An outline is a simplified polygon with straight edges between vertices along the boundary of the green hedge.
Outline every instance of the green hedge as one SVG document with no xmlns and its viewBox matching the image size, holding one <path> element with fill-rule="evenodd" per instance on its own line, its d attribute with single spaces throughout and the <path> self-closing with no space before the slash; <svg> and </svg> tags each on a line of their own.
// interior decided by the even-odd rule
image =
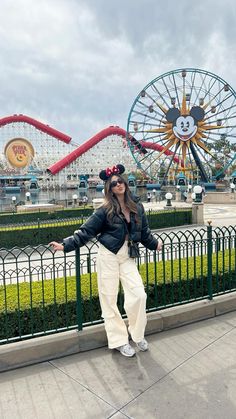
<svg viewBox="0 0 236 419">
<path fill-rule="evenodd" d="M 69 218 L 86 217 L 92 214 L 94 210 L 93 207 L 85 206 L 87 207 L 73 208 L 60 210 L 50 211 L 25 212 L 23 213 L 0 213 L 0 225 L 15 224 L 23 223 L 36 222 L 39 220 L 59 220 Z"/>
<path fill-rule="evenodd" d="M 24 229 L 20 229 L 15 228 L 8 231 L 1 231 L 1 248 L 11 249 L 15 246 L 21 247 L 43 245 L 47 245 L 51 241 L 55 240 L 59 242 L 64 238 L 73 234 L 76 229 L 81 225 L 78 220 L 77 222 L 70 225 L 59 226 L 43 227 L 38 228 L 37 226 L 33 227 L 28 227 Z"/>
<path fill-rule="evenodd" d="M 155 212 L 156 211 L 151 211 L 147 212 L 147 216 L 150 229 L 157 229 L 161 228 L 178 226 L 183 225 L 188 225 L 192 224 L 192 210 L 190 209 L 174 209 L 172 210 L 166 210 Z"/>
<path fill-rule="evenodd" d="M 52 330 L 74 326 L 77 324 L 76 311 L 76 286 L 75 277 L 67 278 L 67 287 L 64 278 L 54 280 L 45 280 L 44 284 L 36 282 L 13 285 L 8 285 L 5 290 L 3 286 L 0 287 L 0 339 L 4 339 L 24 335 L 29 335 Z M 188 259 L 188 280 L 182 279 L 187 277 L 186 259 L 165 262 L 165 279 L 162 262 L 157 263 L 154 272 L 154 263 L 148 264 L 148 286 L 146 290 L 148 295 L 147 308 L 150 309 L 203 298 L 208 295 L 207 286 L 207 256 L 195 258 L 195 265 L 193 257 Z M 101 314 L 98 296 L 96 274 L 92 273 L 91 277 L 87 274 L 81 276 L 83 323 L 100 320 Z M 236 279 L 235 266 L 229 270 L 229 252 L 219 253 L 213 256 L 213 293 L 219 293 L 236 288 Z M 141 275 L 145 281 L 147 268 L 146 264 L 141 264 L 140 269 Z M 123 304 L 123 295 L 119 294 L 119 300 L 121 312 Z M 7 298 L 7 315 L 4 306 L 5 291 Z M 179 278 L 181 273 L 181 281 L 175 279 L 173 283 L 171 278 Z M 155 270 L 158 276 L 156 285 L 155 282 Z M 92 299 L 90 293 L 90 287 L 92 283 Z M 18 311 L 18 301 L 20 301 L 20 308 Z M 231 261 L 233 259 L 231 250 Z"/>
</svg>

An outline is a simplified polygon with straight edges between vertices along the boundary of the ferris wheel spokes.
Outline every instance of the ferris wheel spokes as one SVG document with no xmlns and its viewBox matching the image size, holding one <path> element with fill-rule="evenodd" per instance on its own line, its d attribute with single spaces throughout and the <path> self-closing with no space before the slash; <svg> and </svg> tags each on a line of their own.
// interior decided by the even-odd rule
<svg viewBox="0 0 236 419">
<path fill-rule="evenodd" d="M 137 165 L 148 174 L 154 171 L 152 161 L 155 162 L 155 169 L 162 164 L 162 169 L 165 165 L 166 177 L 170 171 L 189 170 L 189 167 L 200 172 L 203 181 L 209 180 L 208 169 L 203 169 L 213 164 L 215 154 L 219 148 L 220 141 L 231 141 L 235 139 L 236 133 L 235 92 L 224 80 L 209 72 L 195 69 L 178 69 L 158 77 L 141 90 L 132 107 L 128 119 L 127 132 L 135 136 L 136 140 L 148 151 L 144 156 L 129 142 L 130 148 Z"/>
</svg>

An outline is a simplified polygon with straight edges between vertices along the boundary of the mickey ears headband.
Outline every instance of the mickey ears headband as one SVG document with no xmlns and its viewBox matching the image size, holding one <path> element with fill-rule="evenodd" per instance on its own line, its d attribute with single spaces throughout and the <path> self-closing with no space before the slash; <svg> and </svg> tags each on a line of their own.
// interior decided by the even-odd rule
<svg viewBox="0 0 236 419">
<path fill-rule="evenodd" d="M 100 179 L 104 180 L 102 181 L 106 181 L 111 177 L 109 176 L 116 175 L 120 175 L 124 173 L 125 169 L 124 165 L 118 164 L 117 165 L 110 168 L 109 167 L 106 169 L 101 171 L 99 174 Z"/>
</svg>

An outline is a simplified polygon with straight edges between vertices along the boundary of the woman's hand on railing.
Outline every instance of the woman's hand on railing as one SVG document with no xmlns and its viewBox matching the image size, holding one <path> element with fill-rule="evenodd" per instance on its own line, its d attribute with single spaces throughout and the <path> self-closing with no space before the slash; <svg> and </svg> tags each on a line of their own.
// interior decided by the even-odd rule
<svg viewBox="0 0 236 419">
<path fill-rule="evenodd" d="M 55 242 L 57 241 L 53 241 L 49 243 L 49 246 L 53 247 L 54 252 L 55 251 L 60 250 L 58 251 L 63 251 L 64 249 L 64 245 L 61 243 Z"/>
<path fill-rule="evenodd" d="M 158 251 L 162 250 L 162 242 L 160 241 L 158 241 L 158 244 L 156 250 Z"/>
</svg>

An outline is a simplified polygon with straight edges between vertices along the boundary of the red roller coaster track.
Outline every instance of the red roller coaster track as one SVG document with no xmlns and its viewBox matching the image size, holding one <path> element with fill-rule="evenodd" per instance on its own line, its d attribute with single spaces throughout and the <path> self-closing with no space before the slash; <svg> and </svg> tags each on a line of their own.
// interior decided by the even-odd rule
<svg viewBox="0 0 236 419">
<path fill-rule="evenodd" d="M 29 123 L 28 124 L 33 126 L 37 129 L 47 134 L 51 135 L 51 136 L 68 144 L 71 140 L 72 138 L 65 134 L 53 128 L 52 128 L 48 125 L 42 123 L 32 118 L 25 115 L 20 114 L 18 115 L 14 115 L 6 117 L 0 119 L 0 127 L 9 124 L 17 122 Z"/>
<path fill-rule="evenodd" d="M 111 126 L 107 128 L 106 128 L 95 135 L 88 140 L 62 159 L 57 162 L 48 168 L 48 172 L 49 172 L 54 175 L 60 171 L 65 167 L 70 164 L 79 157 L 97 144 L 102 140 L 111 135 L 118 135 L 124 138 L 126 138 L 126 131 L 123 129 L 119 127 L 115 126 Z"/>
<path fill-rule="evenodd" d="M 50 174 L 55 175 L 79 157 L 97 144 L 104 139 L 112 135 L 117 135 L 125 139 L 127 138 L 127 132 L 123 129 L 117 126 L 111 126 L 104 129 L 92 137 L 70 153 L 62 159 L 57 162 L 48 168 L 47 170 Z M 22 114 L 5 117 L 0 119 L 0 127 L 9 124 L 19 122 L 26 123 L 33 126 L 37 129 L 55 138 L 68 144 L 73 139 L 65 134 L 51 127 L 23 114 Z M 141 153 L 147 153 L 146 149 L 150 149 L 162 152 L 163 147 L 157 144 L 149 143 L 144 141 L 138 142 L 135 138 L 130 136 L 130 141 L 139 149 Z M 167 150 L 165 154 L 171 156 L 174 154 L 172 152 Z M 179 163 L 179 159 L 176 157 L 173 158 L 176 163 Z M 179 164 L 183 165 L 182 160 Z"/>
<path fill-rule="evenodd" d="M 126 139 L 127 135 L 125 130 L 117 126 L 111 126 L 104 129 L 92 137 L 69 154 L 65 157 L 54 164 L 47 169 L 50 174 L 54 175 L 70 164 L 79 157 L 97 144 L 102 140 L 109 136 L 113 135 L 117 135 L 122 137 Z M 161 152 L 163 149 L 163 147 L 157 144 L 147 143 L 143 141 L 139 143 L 132 137 L 130 137 L 130 141 L 134 143 L 138 148 L 141 147 L 140 152 L 145 152 L 149 148 Z M 165 153 L 167 155 L 173 155 L 173 153 L 167 150 Z M 179 159 L 176 157 L 174 157 L 174 161 L 179 164 Z M 182 166 L 182 160 L 181 163 Z"/>
</svg>

